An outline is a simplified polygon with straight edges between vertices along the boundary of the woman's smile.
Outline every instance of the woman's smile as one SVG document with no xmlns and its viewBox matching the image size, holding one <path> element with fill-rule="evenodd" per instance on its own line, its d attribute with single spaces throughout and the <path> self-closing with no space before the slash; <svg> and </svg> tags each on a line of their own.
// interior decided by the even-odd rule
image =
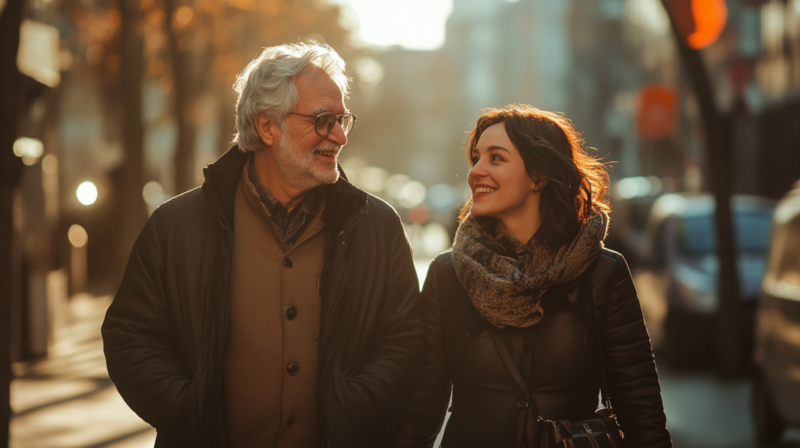
<svg viewBox="0 0 800 448">
<path fill-rule="evenodd" d="M 487 195 L 492 193 L 498 189 L 496 188 L 481 184 L 477 184 L 474 186 L 473 199 L 476 199 Z"/>
</svg>

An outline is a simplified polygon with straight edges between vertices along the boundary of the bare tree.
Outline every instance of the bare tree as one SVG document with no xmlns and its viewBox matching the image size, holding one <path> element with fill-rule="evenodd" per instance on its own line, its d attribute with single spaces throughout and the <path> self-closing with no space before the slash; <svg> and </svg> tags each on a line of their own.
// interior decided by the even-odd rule
<svg viewBox="0 0 800 448">
<path fill-rule="evenodd" d="M 174 160 L 175 188 L 175 193 L 181 193 L 190 189 L 195 186 L 195 162 L 197 93 L 202 88 L 201 75 L 197 70 L 192 70 L 191 50 L 189 46 L 192 41 L 185 27 L 195 13 L 190 8 L 179 10 L 178 0 L 164 0 L 164 7 L 165 15 L 164 26 L 167 36 L 173 80 L 173 107 L 176 124 L 177 136 Z M 204 44 L 200 51 L 203 55 L 207 53 L 207 48 Z M 202 72 L 207 73 L 207 69 Z"/>
<path fill-rule="evenodd" d="M 147 215 L 146 207 L 142 197 L 142 191 L 144 184 L 144 144 L 143 101 L 142 96 L 144 51 L 141 30 L 139 2 L 134 0 L 118 0 L 120 15 L 120 37 L 119 48 L 120 54 L 119 87 L 121 112 L 119 116 L 121 123 L 122 142 L 124 150 L 124 161 L 119 170 L 119 176 L 114 176 L 116 194 L 118 245 L 116 259 L 122 263 L 126 260 L 135 239 L 145 222 Z"/>
</svg>

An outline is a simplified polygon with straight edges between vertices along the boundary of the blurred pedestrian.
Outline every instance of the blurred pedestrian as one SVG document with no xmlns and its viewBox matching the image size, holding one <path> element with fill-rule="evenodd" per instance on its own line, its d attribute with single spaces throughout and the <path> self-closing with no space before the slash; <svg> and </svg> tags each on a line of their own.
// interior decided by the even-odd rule
<svg viewBox="0 0 800 448">
<path fill-rule="evenodd" d="M 344 107 L 350 81 L 344 74 L 344 61 L 328 46 L 311 43 L 266 48 L 240 75 L 234 87 L 238 95 L 235 146 L 204 170 L 205 184 L 167 202 L 155 210 L 135 244 L 121 284 L 102 328 L 109 373 L 123 398 L 136 413 L 158 430 L 156 447 L 380 447 L 396 426 L 427 351 L 424 329 L 416 308 L 419 288 L 411 252 L 397 213 L 387 204 L 349 184 L 336 161 L 357 118 Z"/>
<path fill-rule="evenodd" d="M 624 257 L 604 247 L 610 212 L 606 196 L 609 179 L 603 163 L 584 152 L 581 137 L 564 116 L 522 104 L 486 111 L 479 119 L 464 149 L 471 163 L 468 181 L 473 195 L 463 211 L 453 248 L 432 261 L 423 289 L 421 307 L 432 351 L 396 443 L 402 447 L 430 447 L 443 423 L 452 385 L 452 413 L 444 430 L 442 447 L 506 447 L 521 448 L 621 446 L 632 447 L 671 447 L 655 363 L 637 295 Z"/>
</svg>

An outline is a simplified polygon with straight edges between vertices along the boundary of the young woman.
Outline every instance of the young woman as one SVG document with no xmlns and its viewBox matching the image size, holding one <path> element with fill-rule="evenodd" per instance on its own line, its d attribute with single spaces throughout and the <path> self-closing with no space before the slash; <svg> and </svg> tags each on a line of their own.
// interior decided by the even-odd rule
<svg viewBox="0 0 800 448">
<path fill-rule="evenodd" d="M 610 208 L 605 197 L 609 179 L 603 163 L 584 152 L 580 136 L 563 115 L 524 105 L 511 105 L 482 114 L 464 149 L 471 163 L 468 179 L 473 197 L 465 207 L 452 250 L 442 254 L 432 262 L 423 288 L 422 301 L 431 349 L 430 358 L 399 432 L 398 446 L 430 447 L 441 427 L 452 388 L 452 413 L 445 428 L 442 447 L 521 447 L 572 446 L 554 443 L 553 425 L 595 419 L 600 389 L 611 399 L 624 440 L 616 446 L 657 448 L 671 447 L 653 354 L 637 296 L 624 257 L 603 247 Z M 574 431 L 576 446 L 613 446 L 603 431 L 620 433 L 606 421 L 593 442 Z M 541 441 L 550 430 L 550 442 Z"/>
</svg>

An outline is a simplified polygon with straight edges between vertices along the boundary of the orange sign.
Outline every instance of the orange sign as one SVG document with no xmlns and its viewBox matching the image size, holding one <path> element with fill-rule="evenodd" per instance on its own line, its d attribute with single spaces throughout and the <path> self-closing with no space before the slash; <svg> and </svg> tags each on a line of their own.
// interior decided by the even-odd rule
<svg viewBox="0 0 800 448">
<path fill-rule="evenodd" d="M 677 121 L 678 103 L 676 90 L 672 87 L 666 86 L 653 85 L 642 88 L 640 94 L 638 111 L 637 116 L 637 128 L 639 135 L 642 139 L 660 139 L 673 137 Z"/>
</svg>

